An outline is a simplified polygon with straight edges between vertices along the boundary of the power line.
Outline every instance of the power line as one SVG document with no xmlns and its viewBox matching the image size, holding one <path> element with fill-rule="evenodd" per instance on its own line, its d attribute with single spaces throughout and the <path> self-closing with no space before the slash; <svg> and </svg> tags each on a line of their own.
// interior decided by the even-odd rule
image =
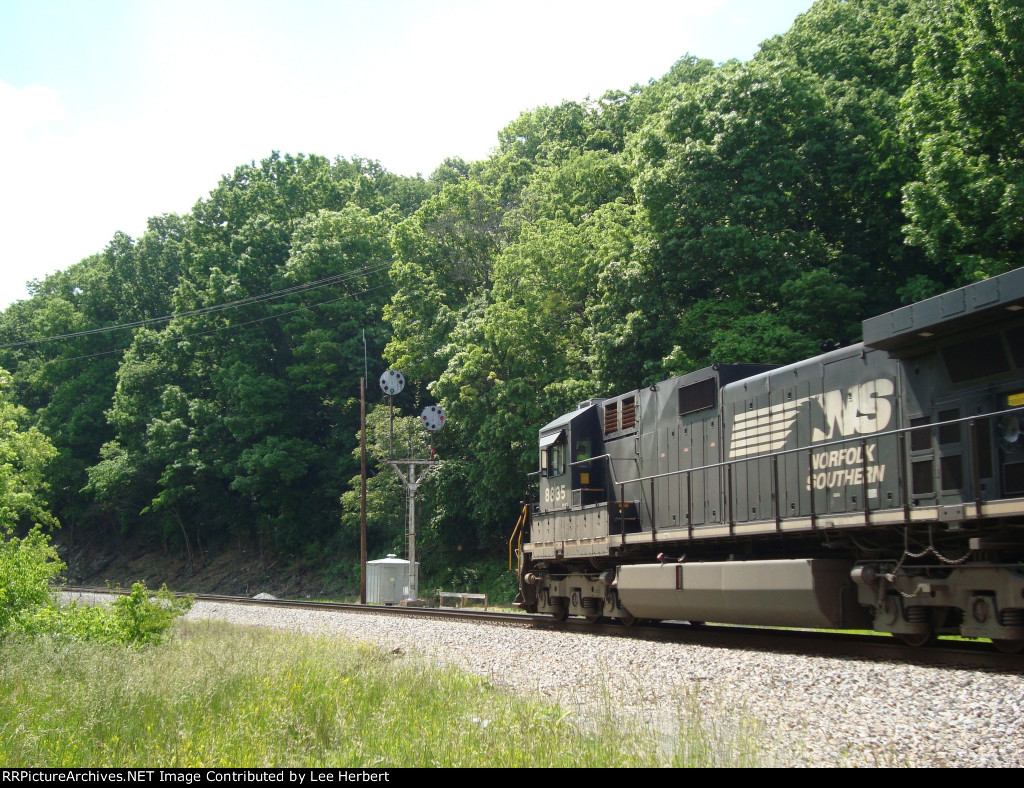
<svg viewBox="0 0 1024 788">
<path fill-rule="evenodd" d="M 339 297 L 309 305 L 304 305 L 292 310 L 274 315 L 270 315 L 238 323 L 234 323 L 205 330 L 180 335 L 179 339 L 188 339 L 242 327 L 270 320 L 286 317 L 302 311 L 307 311 L 319 307 L 345 300 L 350 300 L 354 297 L 378 290 L 387 285 L 379 285 L 353 293 L 349 293 Z M 124 353 L 129 348 L 125 347 L 96 353 L 67 357 L 59 357 L 43 361 L 42 366 L 51 364 L 68 362 Z"/>
<path fill-rule="evenodd" d="M 20 347 L 47 342 L 75 338 L 149 326 L 179 318 L 205 315 L 265 302 L 293 294 L 321 288 L 347 280 L 370 275 L 390 267 L 392 262 L 388 261 L 342 273 L 311 282 L 233 301 L 189 311 L 154 318 L 76 332 L 26 340 L 0 345 L 0 350 Z"/>
</svg>

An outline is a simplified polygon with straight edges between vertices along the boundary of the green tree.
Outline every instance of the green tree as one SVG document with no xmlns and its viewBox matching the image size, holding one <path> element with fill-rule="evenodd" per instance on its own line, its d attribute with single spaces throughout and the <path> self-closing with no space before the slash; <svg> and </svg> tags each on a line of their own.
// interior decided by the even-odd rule
<svg viewBox="0 0 1024 788">
<path fill-rule="evenodd" d="M 351 437 L 358 415 L 358 380 L 364 368 L 364 332 L 372 361 L 389 338 L 382 328 L 381 309 L 390 296 L 391 234 L 404 209 L 424 193 L 421 179 L 403 181 L 368 163 L 275 155 L 261 163 L 239 168 L 195 208 L 183 249 L 181 273 L 173 296 L 178 314 L 163 332 L 141 331 L 121 367 L 109 419 L 116 432 L 91 470 L 88 488 L 105 512 L 133 530 L 139 527 L 170 545 L 179 544 L 189 560 L 196 560 L 229 537 L 255 539 L 270 550 L 309 550 L 331 538 L 338 525 L 338 500 L 351 471 Z"/>
<path fill-rule="evenodd" d="M 395 228 L 392 241 L 397 259 L 391 273 L 394 296 L 384 309 L 384 317 L 390 324 L 392 335 L 384 355 L 411 380 L 425 383 L 437 378 L 446 365 L 444 348 L 449 346 L 449 337 L 466 305 L 478 292 L 491 286 L 494 259 L 508 243 L 507 234 L 502 224 L 502 211 L 494 191 L 476 182 L 461 181 L 448 186 Z"/>
<path fill-rule="evenodd" d="M 1024 218 L 1019 207 L 1024 199 L 1024 155 L 1021 142 L 1024 137 L 1024 5 L 1018 0 L 985 0 L 924 6 L 921 35 L 914 52 L 914 84 L 905 97 L 901 131 L 920 156 L 921 176 L 904 187 L 907 242 L 923 250 L 940 269 L 940 282 L 960 284 L 995 275 L 1021 264 L 1024 245 Z"/>
<path fill-rule="evenodd" d="M 58 452 L 37 428 L 28 426 L 29 415 L 26 409 L 12 403 L 9 396 L 10 376 L 6 371 L 0 369 L 0 639 L 16 626 L 24 615 L 49 601 L 48 580 L 63 567 L 40 526 L 54 527 L 57 520 L 49 513 L 45 497 L 47 488 L 45 477 L 46 468 Z M 21 538 L 15 536 L 16 529 L 27 529 L 29 533 Z"/>
<path fill-rule="evenodd" d="M 32 299 L 14 305 L 0 316 L 0 335 L 9 346 L 0 356 L 13 371 L 18 401 L 30 408 L 40 429 L 49 436 L 60 454 L 60 461 L 50 465 L 49 476 L 55 510 L 72 534 L 77 527 L 91 523 L 96 515 L 89 501 L 79 494 L 86 481 L 86 469 L 98 461 L 100 447 L 114 436 L 104 416 L 113 395 L 116 371 L 134 332 L 130 329 L 104 331 L 112 327 L 166 316 L 171 310 L 171 293 L 179 275 L 185 223 L 180 217 L 170 215 L 151 219 L 146 233 L 137 241 L 118 232 L 104 251 L 34 284 Z M 81 332 L 87 333 L 54 341 L 39 341 Z"/>
<path fill-rule="evenodd" d="M 11 381 L 9 373 L 0 368 L 0 526 L 3 530 L 2 536 L 8 536 L 16 527 L 38 525 L 53 527 L 58 523 L 49 512 L 45 496 L 47 492 L 46 469 L 58 452 L 39 429 L 29 425 L 29 413 L 26 409 L 11 402 L 9 392 Z"/>
</svg>

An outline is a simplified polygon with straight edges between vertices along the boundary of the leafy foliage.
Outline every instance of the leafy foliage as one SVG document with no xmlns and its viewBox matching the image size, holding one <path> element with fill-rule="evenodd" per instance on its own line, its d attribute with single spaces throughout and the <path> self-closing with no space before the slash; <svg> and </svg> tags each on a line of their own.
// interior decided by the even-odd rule
<svg viewBox="0 0 1024 788">
<path fill-rule="evenodd" d="M 423 489 L 424 568 L 455 583 L 454 566 L 484 565 L 504 548 L 527 472 L 534 468 L 536 428 L 584 398 L 610 394 L 719 362 L 788 362 L 858 340 L 861 319 L 1022 263 L 1024 8 L 1019 0 L 937 4 L 929 0 L 819 0 L 783 35 L 769 39 L 751 61 L 721 64 L 684 54 L 660 80 L 526 111 L 498 132 L 495 153 L 482 162 L 445 159 L 429 179 L 396 177 L 375 162 L 280 154 L 236 168 L 185 216 L 156 217 L 139 240 L 116 234 L 107 249 L 33 285 L 33 297 L 0 314 L 0 361 L 12 369 L 14 395 L 59 454 L 39 481 L 51 485 L 56 514 L 73 528 L 150 537 L 193 564 L 229 540 L 255 540 L 263 551 L 314 559 L 322 551 L 341 572 L 354 561 L 358 377 L 392 366 L 411 380 L 402 408 L 440 402 L 451 419 L 434 444 L 445 461 Z M 400 548 L 404 502 L 378 452 L 383 416 L 370 405 L 376 466 L 369 484 L 373 550 Z M 131 329 L 78 334 L 130 322 Z M 75 333 L 59 343 L 40 338 Z"/>
<path fill-rule="evenodd" d="M 192 597 L 176 597 L 164 586 L 154 594 L 150 593 L 143 582 L 138 582 L 133 584 L 127 595 L 120 596 L 114 601 L 112 616 L 113 630 L 121 641 L 137 646 L 159 642 L 165 635 L 173 623 L 174 619 L 186 613 L 192 607 Z"/>
<path fill-rule="evenodd" d="M 42 431 L 33 426 L 28 426 L 29 414 L 26 408 L 16 405 L 9 400 L 6 390 L 11 382 L 7 372 L 0 368 L 0 537 L 7 537 L 19 525 L 43 525 L 51 527 L 57 524 L 55 518 L 49 513 L 44 496 L 48 488 L 46 473 L 49 465 L 57 452 Z"/>
<path fill-rule="evenodd" d="M 21 539 L 12 536 L 9 529 L 0 532 L 0 638 L 24 628 L 26 619 L 34 615 L 37 610 L 48 607 L 52 602 L 48 581 L 64 567 L 45 535 L 39 528 L 35 528 Z"/>
<path fill-rule="evenodd" d="M 913 142 L 922 162 L 920 177 L 904 185 L 907 242 L 922 249 L 960 284 L 998 274 L 1019 264 L 1024 237 L 1024 219 L 1019 208 L 1024 194 L 1024 157 L 1020 143 L 1024 135 L 1024 4 L 1010 0 L 991 0 L 926 7 L 922 14 L 921 37 L 914 51 L 915 81 L 904 97 L 903 132 Z"/>
<path fill-rule="evenodd" d="M 110 608 L 74 602 L 62 606 L 55 602 L 44 581 L 42 587 L 48 594 L 40 603 L 22 608 L 8 633 L 22 637 L 44 637 L 86 642 L 113 644 L 135 648 L 156 644 L 165 639 L 176 618 L 187 613 L 192 604 L 192 597 L 176 597 L 164 586 L 157 592 L 151 592 L 143 582 L 134 583 L 128 593 L 117 597 Z"/>
<path fill-rule="evenodd" d="M 191 600 L 175 600 L 164 587 L 152 601 L 143 583 L 135 584 L 128 596 L 117 599 L 112 615 L 98 608 L 72 606 L 61 608 L 56 604 L 50 584 L 65 567 L 40 524 L 55 525 L 56 521 L 47 511 L 41 495 L 45 489 L 44 468 L 57 452 L 37 428 L 19 429 L 19 422 L 26 421 L 27 411 L 10 403 L 0 390 L 0 640 L 11 635 L 50 635 L 126 643 L 140 645 L 158 641 L 176 617 L 187 611 Z M 22 538 L 15 535 L 15 528 L 26 520 L 36 522 Z"/>
</svg>

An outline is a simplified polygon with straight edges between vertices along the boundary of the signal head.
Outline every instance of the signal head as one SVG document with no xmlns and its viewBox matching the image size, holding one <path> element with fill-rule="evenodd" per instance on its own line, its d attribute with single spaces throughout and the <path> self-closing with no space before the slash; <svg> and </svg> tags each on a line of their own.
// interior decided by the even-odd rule
<svg viewBox="0 0 1024 788">
<path fill-rule="evenodd" d="M 388 396 L 393 396 L 399 393 L 404 389 L 405 381 L 403 374 L 393 370 L 387 370 L 381 376 L 380 381 L 380 386 L 384 394 Z"/>
<path fill-rule="evenodd" d="M 424 409 L 421 415 L 421 422 L 425 429 L 432 432 L 440 429 L 444 426 L 446 418 L 443 410 L 438 406 L 431 405 Z"/>
</svg>

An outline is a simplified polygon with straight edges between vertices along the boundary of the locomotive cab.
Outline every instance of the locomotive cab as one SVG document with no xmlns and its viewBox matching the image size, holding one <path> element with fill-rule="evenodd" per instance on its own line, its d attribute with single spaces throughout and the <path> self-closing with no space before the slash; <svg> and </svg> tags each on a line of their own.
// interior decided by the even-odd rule
<svg viewBox="0 0 1024 788">
<path fill-rule="evenodd" d="M 540 480 L 539 511 L 552 511 L 564 509 L 570 506 L 581 506 L 608 501 L 606 465 L 603 460 L 604 444 L 598 422 L 598 411 L 603 400 L 589 400 L 581 404 L 576 411 L 558 418 L 541 429 L 539 445 L 540 449 L 539 468 Z"/>
</svg>

